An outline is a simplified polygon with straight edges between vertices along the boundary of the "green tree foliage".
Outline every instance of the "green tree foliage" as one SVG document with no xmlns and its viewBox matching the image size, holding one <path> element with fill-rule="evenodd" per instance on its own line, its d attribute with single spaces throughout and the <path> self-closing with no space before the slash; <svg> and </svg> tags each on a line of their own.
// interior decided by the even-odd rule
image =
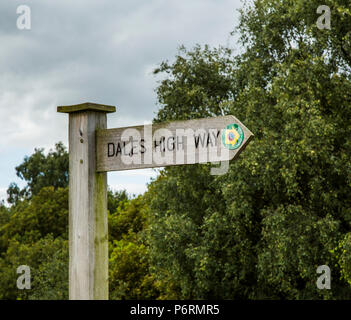
<svg viewBox="0 0 351 320">
<path fill-rule="evenodd" d="M 68 241 L 59 237 L 53 240 L 52 238 L 48 237 L 47 243 L 43 245 L 39 242 L 41 249 L 48 249 L 44 252 L 48 253 L 40 261 L 40 265 L 34 269 L 34 273 L 32 285 L 33 289 L 27 293 L 24 297 L 28 297 L 29 300 L 68 300 L 68 286 L 69 282 L 68 277 L 69 272 L 68 268 L 69 264 L 68 247 Z"/>
<path fill-rule="evenodd" d="M 109 236 L 110 242 L 109 277 L 110 299 L 154 299 L 158 297 L 159 293 L 154 277 L 150 274 L 149 259 L 149 248 L 145 238 L 145 233 L 147 229 L 147 224 L 148 208 L 143 197 L 140 196 L 134 199 L 121 201 L 114 213 L 109 215 Z"/>
<path fill-rule="evenodd" d="M 165 72 L 169 76 L 162 81 L 157 91 L 161 108 L 155 121 L 192 118 L 234 113 L 255 134 L 255 138 L 238 160 L 231 163 L 229 172 L 222 176 L 209 176 L 209 166 L 190 166 L 165 169 L 161 175 L 149 188 L 151 212 L 150 233 L 151 258 L 156 278 L 168 284 L 166 296 L 181 298 L 274 298 L 291 299 L 350 298 L 350 285 L 343 279 L 350 279 L 349 257 L 351 253 L 347 234 L 350 230 L 351 186 L 351 107 L 350 61 L 345 50 L 350 44 L 346 34 L 351 28 L 350 12 L 345 1 L 325 1 L 332 8 L 332 30 L 319 30 L 316 25 L 319 1 L 276 1 L 256 0 L 247 4 L 242 12 L 238 29 L 244 49 L 243 53 L 234 57 L 229 49 L 213 49 L 197 47 L 191 51 L 181 49 L 173 64 L 163 63 L 155 72 Z M 330 265 L 332 272 L 332 290 L 318 290 L 315 283 L 317 278 L 316 269 L 321 264 Z"/>
<path fill-rule="evenodd" d="M 55 191 L 53 187 L 48 187 L 43 189 L 30 200 L 24 200 L 9 208 L 9 217 L 7 223 L 0 225 L 0 299 L 63 299 L 67 298 L 68 278 L 68 242 L 67 238 L 68 224 L 68 189 L 59 188 Z M 19 275 L 15 272 L 20 265 L 26 265 L 30 267 L 31 271 L 32 286 L 31 290 L 20 290 L 15 286 Z"/>
<path fill-rule="evenodd" d="M 58 184 L 50 185 L 55 176 L 64 177 L 67 173 L 67 167 L 60 167 L 61 173 L 54 171 L 55 164 L 63 164 L 67 159 L 67 154 L 62 145 L 56 144 L 56 151 L 44 156 L 41 149 L 37 149 L 33 155 L 26 157 L 23 163 L 17 167 L 18 172 L 22 172 L 28 184 L 23 193 L 23 197 L 19 194 L 23 191 L 18 189 L 17 197 L 10 207 L 0 204 L 0 299 L 68 299 L 68 187 L 61 188 Z M 149 249 L 145 239 L 148 209 L 142 196 L 135 199 L 130 199 L 125 190 L 114 192 L 108 191 L 108 209 L 110 249 L 110 298 L 115 299 L 149 299 L 158 297 L 158 290 L 154 279 L 149 270 Z M 16 286 L 17 279 L 20 275 L 15 272 L 20 265 L 26 265 L 30 267 L 31 273 L 31 290 L 19 290 Z M 41 165 L 42 170 L 35 171 L 33 167 Z"/>
<path fill-rule="evenodd" d="M 25 157 L 23 163 L 16 167 L 17 175 L 28 183 L 22 190 L 15 184 L 11 184 L 7 191 L 9 198 L 10 207 L 0 206 L 0 299 L 68 299 L 68 293 L 68 169 L 68 154 L 62 143 L 57 143 L 54 150 L 45 155 L 43 149 L 38 149 L 29 157 Z M 15 272 L 20 265 L 26 265 L 30 267 L 31 273 L 31 290 L 19 290 L 16 286 L 17 279 L 20 275 Z"/>
<path fill-rule="evenodd" d="M 129 199 L 128 195 L 126 191 L 127 190 L 117 191 L 113 192 L 112 190 L 108 190 L 108 209 L 109 213 L 115 213 L 118 207 L 122 205 L 122 203 L 127 203 Z"/>
<path fill-rule="evenodd" d="M 55 191 L 53 187 L 47 187 L 42 189 L 39 193 L 30 200 L 26 200 L 10 208 L 10 217 L 7 223 L 0 226 L 0 245 L 2 249 L 6 248 L 10 240 L 15 238 L 28 243 L 39 240 L 49 234 L 52 234 L 55 238 L 60 236 L 67 240 L 68 234 L 68 188 L 59 188 Z"/>
<path fill-rule="evenodd" d="M 163 62 L 160 67 L 154 70 L 154 74 L 165 73 L 169 75 L 156 90 L 161 107 L 154 121 L 159 122 L 174 120 L 185 120 L 200 117 L 209 117 L 228 113 L 226 102 L 234 97 L 233 85 L 234 77 L 232 50 L 227 48 L 211 49 L 207 46 L 203 49 L 198 45 L 193 51 L 187 51 L 185 47 L 181 46 L 176 60 L 172 65 L 167 62 Z"/>
<path fill-rule="evenodd" d="M 109 214 L 109 237 L 114 240 L 120 240 L 125 235 L 131 232 L 131 233 L 136 234 L 142 231 L 146 228 L 146 224 L 147 208 L 143 199 L 141 196 L 134 199 L 128 199 L 120 200 L 116 209 L 112 214 Z"/>
<path fill-rule="evenodd" d="M 18 240 L 11 240 L 7 250 L 0 260 L 0 299 L 33 299 L 38 300 L 43 299 L 47 300 L 68 299 L 68 241 L 61 238 L 54 239 L 51 234 L 33 243 L 24 243 Z M 16 273 L 17 268 L 22 265 L 26 265 L 30 267 L 31 277 L 31 290 L 21 290 L 16 287 L 17 279 L 20 275 Z"/>
<path fill-rule="evenodd" d="M 0 202 L 0 226 L 3 225 L 9 221 L 9 211 L 7 207 L 5 205 L 3 201 L 1 204 Z"/>
<path fill-rule="evenodd" d="M 68 242 L 67 238 L 68 230 L 68 188 L 63 188 L 45 187 L 30 200 L 23 200 L 7 209 L 5 221 L 0 226 L 0 299 L 67 299 L 68 279 Z M 16 282 L 19 275 L 15 272 L 20 265 L 26 265 L 31 268 L 32 290 L 19 290 L 16 286 Z"/>
<path fill-rule="evenodd" d="M 7 191 L 8 197 L 8 202 L 12 204 L 17 202 L 22 199 L 26 198 L 30 198 L 38 193 L 43 187 L 52 186 L 56 189 L 60 187 L 64 188 L 68 186 L 68 171 L 69 163 L 68 154 L 64 145 L 60 142 L 55 145 L 55 150 L 51 150 L 46 156 L 44 153 L 44 149 L 35 149 L 35 152 L 29 157 L 26 156 L 22 164 L 16 167 L 16 175 L 28 184 L 21 190 L 15 183 L 11 183 Z"/>
</svg>

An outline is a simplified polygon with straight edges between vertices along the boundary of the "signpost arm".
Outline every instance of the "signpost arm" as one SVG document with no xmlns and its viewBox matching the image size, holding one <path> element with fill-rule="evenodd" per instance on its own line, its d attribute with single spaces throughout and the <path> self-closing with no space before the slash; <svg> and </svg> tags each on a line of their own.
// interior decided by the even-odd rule
<svg viewBox="0 0 351 320">
<path fill-rule="evenodd" d="M 107 177 L 106 172 L 98 173 L 96 169 L 96 129 L 106 129 L 107 125 L 106 113 L 114 112 L 116 107 L 90 103 L 86 103 L 78 105 L 58 107 L 56 111 L 69 114 L 69 299 L 74 300 L 108 300 L 108 235 L 107 212 Z"/>
</svg>

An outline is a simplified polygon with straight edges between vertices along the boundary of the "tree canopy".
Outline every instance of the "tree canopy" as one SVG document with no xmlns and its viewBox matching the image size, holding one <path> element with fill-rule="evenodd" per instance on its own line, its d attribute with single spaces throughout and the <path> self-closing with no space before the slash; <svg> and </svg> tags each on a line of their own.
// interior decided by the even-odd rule
<svg viewBox="0 0 351 320">
<path fill-rule="evenodd" d="M 256 134 L 254 139 L 237 161 L 231 163 L 229 172 L 222 176 L 209 176 L 209 166 L 198 165 L 165 169 L 157 180 L 150 187 L 152 263 L 158 278 L 169 282 L 173 289 L 169 289 L 170 295 L 185 299 L 222 298 L 276 298 L 293 299 L 350 298 L 350 286 L 344 279 L 350 280 L 350 234 L 351 182 L 350 157 L 351 153 L 350 62 L 346 48 L 350 46 L 350 40 L 346 35 L 350 28 L 350 12 L 345 1 L 326 1 L 332 11 L 332 30 L 319 30 L 316 26 L 318 1 L 273 1 L 257 0 L 247 4 L 241 12 L 240 24 L 236 30 L 240 36 L 243 53 L 236 56 L 227 48 L 212 49 L 198 46 L 189 51 L 182 47 L 173 63 L 165 62 L 155 72 L 168 74 L 157 89 L 160 106 L 155 122 L 171 119 L 186 119 L 232 113 Z M 332 290 L 319 290 L 316 286 L 317 266 L 327 264 L 332 270 Z"/>
<path fill-rule="evenodd" d="M 50 186 L 54 187 L 55 189 L 60 187 L 63 188 L 68 186 L 68 154 L 64 145 L 60 142 L 55 145 L 55 150 L 50 150 L 46 156 L 44 153 L 44 149 L 35 149 L 34 153 L 29 157 L 25 157 L 24 162 L 15 168 L 17 176 L 26 182 L 27 184 L 22 190 L 14 182 L 10 185 L 7 191 L 8 197 L 8 202 L 12 204 L 26 198 L 30 198 L 34 195 L 38 194 L 42 188 Z"/>
</svg>

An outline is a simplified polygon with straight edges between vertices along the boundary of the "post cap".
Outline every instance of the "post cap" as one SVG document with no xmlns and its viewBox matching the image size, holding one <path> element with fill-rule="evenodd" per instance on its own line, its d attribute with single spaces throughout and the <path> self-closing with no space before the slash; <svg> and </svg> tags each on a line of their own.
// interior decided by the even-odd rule
<svg viewBox="0 0 351 320">
<path fill-rule="evenodd" d="M 116 111 L 116 107 L 114 106 L 98 104 L 94 103 L 93 103 L 88 102 L 80 104 L 67 106 L 58 106 L 57 108 L 57 112 L 64 113 L 82 112 L 85 111 L 95 111 L 108 113 L 112 113 Z"/>
</svg>

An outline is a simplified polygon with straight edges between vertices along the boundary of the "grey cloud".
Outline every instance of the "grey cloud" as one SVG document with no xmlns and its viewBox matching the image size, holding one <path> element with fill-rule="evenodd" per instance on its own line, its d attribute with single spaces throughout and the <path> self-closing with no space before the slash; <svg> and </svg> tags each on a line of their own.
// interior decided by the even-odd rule
<svg viewBox="0 0 351 320">
<path fill-rule="evenodd" d="M 139 124 L 146 120 L 151 120 L 157 110 L 155 90 L 157 79 L 151 74 L 152 69 L 162 61 L 173 58 L 177 52 L 177 47 L 182 44 L 191 47 L 197 43 L 214 45 L 225 44 L 235 23 L 235 9 L 240 6 L 240 1 L 219 0 L 166 0 L 139 0 L 125 1 L 103 0 L 25 0 L 1 0 L 0 8 L 0 152 L 7 152 L 10 145 L 26 148 L 49 146 L 60 140 L 67 141 L 67 118 L 56 113 L 56 106 L 90 101 L 118 106 L 117 113 L 109 116 L 109 125 L 116 126 Z M 30 5 L 32 13 L 32 29 L 27 32 L 16 29 L 16 7 L 22 4 Z M 0 188 L 4 185 L 0 178 Z"/>
</svg>

